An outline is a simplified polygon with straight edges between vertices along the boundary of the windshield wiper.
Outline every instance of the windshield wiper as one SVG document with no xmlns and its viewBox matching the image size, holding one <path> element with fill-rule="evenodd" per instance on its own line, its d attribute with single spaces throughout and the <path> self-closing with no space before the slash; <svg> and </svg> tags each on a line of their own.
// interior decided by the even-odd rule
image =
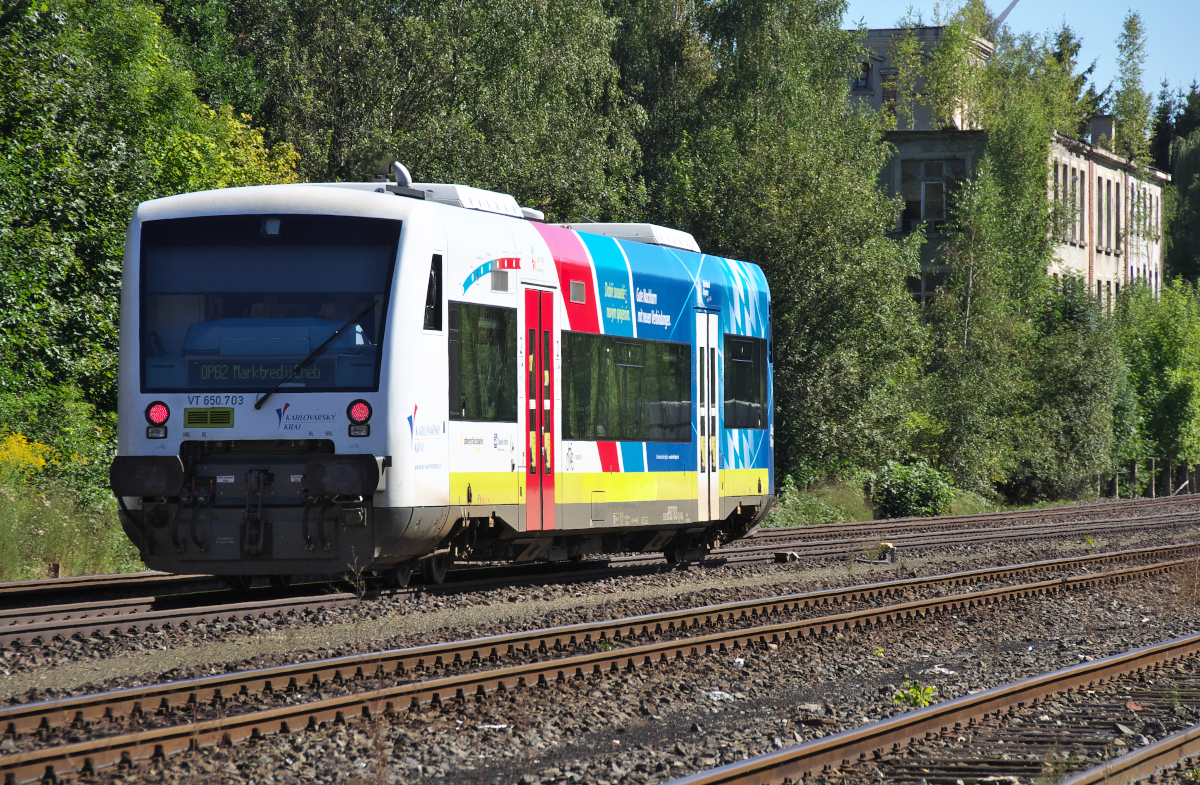
<svg viewBox="0 0 1200 785">
<path fill-rule="evenodd" d="M 356 323 L 375 307 L 377 301 L 373 301 L 365 309 L 344 324 L 325 341 L 313 351 L 292 370 L 290 374 L 272 389 L 264 394 L 253 406 L 258 411 L 270 397 L 309 365 L 337 338 L 348 328 Z"/>
</svg>

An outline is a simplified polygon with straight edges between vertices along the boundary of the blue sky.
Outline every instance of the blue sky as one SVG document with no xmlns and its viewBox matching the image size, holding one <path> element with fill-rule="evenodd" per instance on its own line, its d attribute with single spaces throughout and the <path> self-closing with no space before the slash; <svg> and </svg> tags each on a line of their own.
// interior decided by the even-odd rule
<svg viewBox="0 0 1200 785">
<path fill-rule="evenodd" d="M 1079 60 L 1086 64 L 1098 60 L 1094 78 L 1101 89 L 1116 77 L 1116 56 L 1115 45 L 1124 18 L 1130 8 L 1136 8 L 1141 13 L 1147 32 L 1147 61 L 1145 67 L 1145 87 L 1156 94 L 1164 76 L 1170 81 L 1172 88 L 1187 87 L 1194 79 L 1200 82 L 1200 63 L 1196 35 L 1200 28 L 1200 0 L 1147 0 L 1134 4 L 1127 0 L 1062 0 L 1055 2 L 1040 0 L 1020 0 L 1005 21 L 1017 32 L 1041 32 L 1059 27 L 1064 19 L 1084 41 Z M 932 23 L 934 0 L 849 0 L 849 9 L 844 19 L 844 27 L 853 27 L 861 19 L 867 27 L 892 27 L 910 5 L 922 13 L 927 23 Z M 1009 0 L 987 0 L 989 9 L 998 15 L 1008 4 Z M 943 0 L 941 4 L 943 8 L 950 4 Z"/>
</svg>

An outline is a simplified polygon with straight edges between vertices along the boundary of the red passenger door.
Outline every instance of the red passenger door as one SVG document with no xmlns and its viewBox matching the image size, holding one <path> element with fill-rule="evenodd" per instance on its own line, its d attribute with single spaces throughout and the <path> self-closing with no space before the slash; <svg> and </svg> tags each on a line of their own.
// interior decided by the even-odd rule
<svg viewBox="0 0 1200 785">
<path fill-rule="evenodd" d="M 530 531 L 554 530 L 554 359 L 553 292 L 526 288 L 525 295 L 526 383 L 527 387 L 526 494 L 526 529 Z"/>
</svg>

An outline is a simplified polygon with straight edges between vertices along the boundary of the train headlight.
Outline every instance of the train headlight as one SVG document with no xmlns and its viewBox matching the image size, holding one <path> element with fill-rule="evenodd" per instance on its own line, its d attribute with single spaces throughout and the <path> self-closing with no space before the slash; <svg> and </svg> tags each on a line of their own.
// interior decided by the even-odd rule
<svg viewBox="0 0 1200 785">
<path fill-rule="evenodd" d="M 167 435 L 166 423 L 170 416 L 170 409 L 164 402 L 156 401 L 149 404 L 145 411 L 145 417 L 149 424 L 146 431 L 147 439 L 165 439 Z"/>
<path fill-rule="evenodd" d="M 347 408 L 347 416 L 351 422 L 348 431 L 350 437 L 364 437 L 370 435 L 370 427 L 368 423 L 372 415 L 372 408 L 366 400 L 358 399 L 350 403 Z"/>
</svg>

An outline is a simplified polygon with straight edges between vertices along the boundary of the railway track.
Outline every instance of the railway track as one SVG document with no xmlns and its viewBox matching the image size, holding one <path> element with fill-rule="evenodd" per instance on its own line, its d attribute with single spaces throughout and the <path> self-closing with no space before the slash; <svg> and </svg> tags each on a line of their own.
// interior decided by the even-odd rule
<svg viewBox="0 0 1200 785">
<path fill-rule="evenodd" d="M 1027 597 L 1127 581 L 1179 569 L 1200 559 L 1199 543 L 1024 564 L 894 582 L 761 599 L 639 617 L 305 663 L 16 706 L 0 709 L 0 725 L 7 735 L 35 748 L 0 758 L 0 772 L 14 784 L 48 776 L 85 775 L 124 761 L 124 765 L 186 749 L 314 728 L 322 724 L 373 719 L 432 702 L 476 700 L 553 681 L 600 678 L 613 669 L 634 669 L 739 649 L 759 647 L 856 628 L 866 628 Z M 1165 561 L 885 605 L 879 602 L 919 589 L 955 589 L 1042 572 L 1095 568 L 1144 559 L 1152 555 L 1167 557 Z M 840 613 L 811 615 L 853 602 L 864 605 Z M 78 735 L 93 735 L 88 741 L 71 741 Z M 323 698 L 331 690 L 344 694 Z M 256 710 L 264 702 L 275 706 Z"/>
<path fill-rule="evenodd" d="M 773 547 L 794 543 L 824 542 L 827 546 L 824 554 L 810 544 L 807 555 L 844 555 L 846 548 L 885 537 L 893 540 L 938 531 L 975 529 L 977 534 L 1016 521 L 1030 521 L 1034 523 L 1111 522 L 1156 515 L 1200 511 L 1200 495 L 1183 495 L 1166 498 L 1094 503 L 1050 508 L 956 516 L 893 519 L 801 527 L 758 529 L 734 548 L 719 549 L 712 554 L 714 558 L 739 556 L 756 546 Z M 0 583 L 0 602 L 13 610 L 20 605 L 31 607 L 55 598 L 74 594 L 94 597 L 97 591 L 112 595 L 142 591 L 142 596 L 114 597 L 112 603 L 125 599 L 143 603 L 151 602 L 150 592 L 159 598 L 167 592 L 182 593 L 216 589 L 220 583 L 212 576 L 144 572 L 131 574 L 105 575 Z M 661 555 L 618 556 L 607 561 L 615 565 L 663 564 Z M 16 614 L 0 615 L 0 626 L 7 625 Z M 469 568 L 451 573 L 468 573 L 467 581 L 476 570 Z M 1111 516 L 1117 511 L 1137 514 L 1122 516 Z M 983 541 L 986 537 L 978 536 L 965 542 Z"/>
<path fill-rule="evenodd" d="M 1173 710 L 1184 702 L 1193 706 L 1200 702 L 1200 635 L 1191 635 L 1010 683 L 795 746 L 675 780 L 671 785 L 765 785 L 814 778 L 852 784 L 879 783 L 946 785 L 1028 781 L 1060 782 L 1064 785 L 1127 785 L 1200 752 L 1200 725 L 1190 725 Z M 1136 749 L 1146 739 L 1127 726 L 1151 723 L 1162 732 L 1176 731 L 1154 743 Z"/>
<path fill-rule="evenodd" d="M 768 539 L 777 533 L 792 539 L 830 539 L 853 534 L 877 536 L 893 535 L 898 531 L 911 531 L 915 529 L 930 531 L 940 529 L 1007 525 L 1015 521 L 1049 522 L 1072 521 L 1084 521 L 1097 518 L 1112 518 L 1112 512 L 1165 511 L 1176 509 L 1200 509 L 1200 494 L 1186 494 L 1172 497 L 1118 501 L 1098 502 L 1074 505 L 1021 510 L 920 518 L 884 519 L 843 524 L 834 524 L 757 530 L 750 539 Z"/>
<path fill-rule="evenodd" d="M 1125 511 L 1157 510 L 1177 508 L 1200 511 L 1200 495 L 1183 495 L 1156 499 L 1136 499 L 1124 502 L 1105 502 L 971 515 L 954 515 L 840 523 L 829 525 L 759 529 L 743 541 L 757 545 L 773 545 L 795 541 L 823 540 L 841 543 L 881 537 L 898 537 L 899 532 L 922 532 L 943 531 L 977 525 L 1002 526 L 1011 521 L 1085 521 L 1120 510 Z M 210 575 L 174 575 L 147 571 L 143 573 L 112 575 L 88 575 L 45 580 L 0 582 L 0 603 L 12 606 L 18 603 L 35 604 L 56 595 L 107 592 L 147 591 L 160 593 L 169 589 L 192 591 L 198 587 L 213 588 L 217 581 Z M 645 556 L 618 557 L 613 561 L 639 561 L 661 563 L 661 556 Z"/>
<path fill-rule="evenodd" d="M 229 592 L 211 594 L 207 602 L 195 603 L 195 597 L 140 598 L 0 611 L 0 645 L 96 634 L 121 633 L 161 627 L 292 613 L 347 606 L 362 601 L 358 592 L 328 592 L 328 584 L 316 584 L 327 591 L 280 597 L 270 592 L 262 599 L 228 601 L 237 596 Z M 1133 525 L 1142 530 L 1173 527 L 1190 522 L 1197 514 L 1175 512 L 1128 518 L 1026 524 L 1001 530 L 993 528 L 908 533 L 888 538 L 893 545 L 903 548 L 958 545 L 1125 531 Z M 787 541 L 714 550 L 711 560 L 737 564 L 775 561 L 783 552 L 789 560 L 853 555 L 878 542 L 878 534 L 792 543 Z M 440 591 L 475 591 L 500 586 L 593 580 L 597 577 L 652 573 L 666 568 L 658 556 L 627 556 L 610 559 L 603 571 L 548 572 L 531 576 L 512 577 L 506 568 L 499 568 L 502 577 L 460 581 L 444 586 Z M 419 586 L 400 589 L 376 589 L 370 596 L 395 596 L 430 589 Z"/>
</svg>

